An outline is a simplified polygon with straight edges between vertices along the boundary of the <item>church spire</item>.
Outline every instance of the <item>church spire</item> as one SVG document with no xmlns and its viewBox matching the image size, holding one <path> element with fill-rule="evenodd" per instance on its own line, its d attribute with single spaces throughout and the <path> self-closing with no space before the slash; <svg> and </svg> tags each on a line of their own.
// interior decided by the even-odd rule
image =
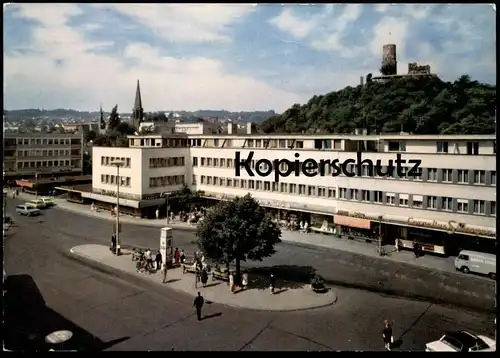
<svg viewBox="0 0 500 358">
<path fill-rule="evenodd" d="M 139 80 L 137 80 L 137 85 L 135 98 L 134 105 L 132 112 L 132 114 L 133 124 L 136 130 L 139 130 L 139 126 L 140 124 L 143 120 L 143 112 L 141 95 L 140 88 Z"/>
</svg>

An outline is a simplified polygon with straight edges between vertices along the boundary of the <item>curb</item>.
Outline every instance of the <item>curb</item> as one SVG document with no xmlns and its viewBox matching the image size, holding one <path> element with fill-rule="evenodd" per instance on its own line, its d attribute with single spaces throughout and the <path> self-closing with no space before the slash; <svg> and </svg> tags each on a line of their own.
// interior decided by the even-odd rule
<svg viewBox="0 0 500 358">
<path fill-rule="evenodd" d="M 165 289 L 169 289 L 178 293 L 180 293 L 186 296 L 194 297 L 195 296 L 185 291 L 168 286 L 162 286 L 148 280 L 144 280 L 142 277 L 132 273 L 106 265 L 86 255 L 74 252 L 73 248 L 71 248 L 68 253 L 63 250 L 63 254 L 70 259 L 80 263 L 84 265 L 92 267 L 101 272 L 106 274 L 130 281 L 139 286 L 146 284 L 148 286 L 158 291 Z M 294 309 L 273 309 L 251 308 L 243 306 L 213 301 L 210 302 L 213 303 L 218 304 L 238 309 L 243 309 L 257 311 L 280 312 L 294 312 L 314 310 L 331 306 L 337 302 L 338 296 L 333 292 L 334 296 L 333 301 L 326 304 L 310 307 Z"/>
</svg>

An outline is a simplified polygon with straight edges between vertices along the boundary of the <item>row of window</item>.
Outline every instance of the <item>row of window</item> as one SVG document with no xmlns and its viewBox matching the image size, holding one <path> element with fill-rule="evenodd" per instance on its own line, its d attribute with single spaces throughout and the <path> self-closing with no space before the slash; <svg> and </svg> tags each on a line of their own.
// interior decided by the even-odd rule
<svg viewBox="0 0 500 358">
<path fill-rule="evenodd" d="M 149 186 L 150 188 L 157 187 L 161 187 L 173 185 L 180 185 L 185 183 L 184 175 L 176 175 L 174 176 L 150 177 L 149 180 Z"/>
<path fill-rule="evenodd" d="M 70 139 L 68 138 L 53 139 L 45 138 L 18 138 L 17 140 L 17 144 L 20 145 L 70 145 Z M 78 142 L 79 143 L 74 142 L 72 143 L 77 144 L 81 144 Z"/>
<path fill-rule="evenodd" d="M 130 187 L 131 185 L 131 178 L 129 177 L 121 176 L 119 177 L 115 175 L 102 174 L 101 177 L 101 183 L 111 185 L 115 185 L 119 184 L 121 186 L 126 187 Z"/>
<path fill-rule="evenodd" d="M 266 148 L 274 149 L 278 148 L 283 149 L 289 148 L 300 149 L 304 148 L 304 140 L 284 139 L 246 139 L 243 145 L 243 148 Z M 342 150 L 342 139 L 314 139 L 314 149 L 327 149 Z M 458 144 L 457 142 L 436 141 L 436 153 L 448 153 L 451 146 L 453 149 L 453 154 L 460 154 Z M 406 141 L 388 141 L 388 152 L 406 152 Z M 479 142 L 466 142 L 466 155 L 479 155 Z M 200 147 L 203 145 L 201 139 L 191 139 L 189 144 L 193 147 Z M 213 138 L 213 147 L 221 147 L 221 139 Z M 493 141 L 493 151 L 496 155 L 496 141 Z M 222 144 L 226 147 L 231 147 L 225 143 L 229 140 L 224 139 Z"/>
<path fill-rule="evenodd" d="M 169 157 L 165 158 L 150 158 L 149 161 L 149 167 L 152 168 L 175 167 L 176 166 L 184 166 L 185 162 L 184 157 Z"/>
<path fill-rule="evenodd" d="M 370 202 L 391 205 L 396 205 L 396 197 L 398 197 L 398 206 L 417 208 L 424 208 L 423 201 L 426 197 L 426 209 L 438 209 L 438 197 L 434 196 L 429 196 L 411 195 L 411 200 L 409 194 L 385 193 L 385 199 L 382 191 L 375 191 L 346 188 L 341 188 L 337 189 L 332 187 L 322 187 L 300 184 L 271 182 L 266 181 L 227 178 L 212 176 L 206 176 L 202 175 L 200 183 L 206 185 L 213 185 L 243 189 L 256 190 L 285 193 L 295 195 L 301 195 L 343 200 L 359 200 L 365 202 Z M 441 210 L 469 213 L 469 201 L 465 199 L 449 198 L 441 198 Z M 472 213 L 482 215 L 486 214 L 485 209 L 485 201 L 481 200 L 473 200 L 474 206 Z M 496 215 L 496 202 L 491 201 L 489 215 Z M 457 204 L 454 211 L 453 199 Z M 193 184 L 196 184 L 196 178 L 193 176 Z"/>
<path fill-rule="evenodd" d="M 32 161 L 18 162 L 17 165 L 18 169 L 34 168 L 49 167 L 69 167 L 71 162 L 71 167 L 79 167 L 80 165 L 80 160 L 48 160 L 46 161 Z"/>
<path fill-rule="evenodd" d="M 70 150 L 19 150 L 18 152 L 18 156 L 20 157 L 37 156 L 46 157 L 50 157 L 55 156 L 53 157 L 62 156 L 69 156 L 70 154 Z"/>
<path fill-rule="evenodd" d="M 491 185 L 496 185 L 496 171 L 474 170 L 472 173 L 473 177 L 469 179 L 469 170 L 449 169 L 427 168 L 426 175 L 421 167 L 417 172 L 418 176 L 413 177 L 406 176 L 412 167 L 401 167 L 403 176 L 399 178 L 395 167 L 392 174 L 393 175 L 387 178 L 416 180 L 439 181 L 447 183 L 472 184 L 486 184 L 487 174 Z M 198 162 L 198 157 L 193 157 L 193 167 L 201 166 L 206 167 L 233 168 L 234 164 L 234 160 L 230 158 L 207 158 L 201 157 Z M 369 165 L 361 165 L 361 177 L 372 177 L 377 176 L 373 169 L 371 173 Z M 353 173 L 357 173 L 357 169 L 355 164 L 349 164 L 347 170 Z M 325 175 L 332 175 L 333 171 L 332 166 L 327 165 L 325 169 Z M 250 168 L 254 169 L 256 164 L 256 160 L 252 160 L 250 164 Z M 286 163 L 282 163 L 280 167 L 281 172 L 286 170 Z M 383 172 L 388 171 L 385 165 L 382 169 Z M 453 178 L 454 170 L 456 173 L 456 179 Z M 299 162 L 300 171 L 303 163 Z M 262 171 L 267 168 L 261 168 Z"/>
<path fill-rule="evenodd" d="M 101 166 L 111 166 L 114 164 L 110 164 L 114 161 L 121 161 L 124 163 L 123 167 L 128 168 L 132 167 L 131 166 L 131 158 L 119 157 L 115 157 L 101 156 Z"/>
<path fill-rule="evenodd" d="M 176 148 L 184 148 L 188 146 L 188 140 L 184 138 L 139 138 L 141 139 L 135 138 L 129 139 L 129 143 L 131 147 L 153 147 Z"/>
</svg>

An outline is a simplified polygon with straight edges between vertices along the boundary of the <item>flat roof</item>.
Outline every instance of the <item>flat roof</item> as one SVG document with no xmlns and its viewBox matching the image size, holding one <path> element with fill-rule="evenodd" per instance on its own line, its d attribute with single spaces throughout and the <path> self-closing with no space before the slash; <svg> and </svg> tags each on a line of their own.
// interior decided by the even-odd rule
<svg viewBox="0 0 500 358">
<path fill-rule="evenodd" d="M 84 133 L 53 133 L 31 132 L 21 133 L 17 132 L 5 132 L 4 134 L 4 138 L 25 137 L 51 137 L 49 138 L 56 137 L 82 137 Z"/>
</svg>

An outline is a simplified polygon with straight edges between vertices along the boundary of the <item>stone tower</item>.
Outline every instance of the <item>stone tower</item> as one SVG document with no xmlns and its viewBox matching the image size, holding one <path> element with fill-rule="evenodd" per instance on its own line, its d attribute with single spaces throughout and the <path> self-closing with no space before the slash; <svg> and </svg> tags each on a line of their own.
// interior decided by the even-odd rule
<svg viewBox="0 0 500 358">
<path fill-rule="evenodd" d="M 142 105 L 142 101 L 141 96 L 139 80 L 137 80 L 137 85 L 135 98 L 134 105 L 132 112 L 132 124 L 136 131 L 139 131 L 139 127 L 142 121 L 143 121 L 144 113 Z"/>
</svg>

